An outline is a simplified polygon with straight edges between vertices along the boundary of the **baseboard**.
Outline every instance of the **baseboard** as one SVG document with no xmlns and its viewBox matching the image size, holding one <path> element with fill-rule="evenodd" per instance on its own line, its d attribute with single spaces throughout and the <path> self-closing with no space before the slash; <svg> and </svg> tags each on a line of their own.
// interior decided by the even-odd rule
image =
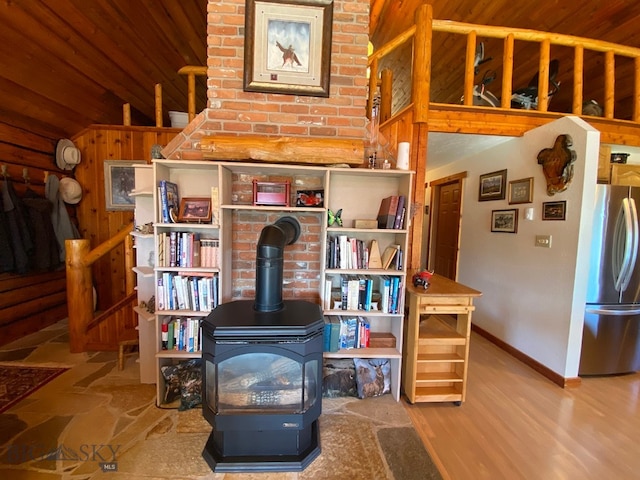
<svg viewBox="0 0 640 480">
<path fill-rule="evenodd" d="M 571 388 L 580 386 L 582 380 L 578 377 L 566 378 L 556 373 L 527 355 L 501 340 L 477 325 L 472 324 L 471 330 L 490 341 L 503 350 L 515 358 L 531 368 L 562 388 Z"/>
</svg>

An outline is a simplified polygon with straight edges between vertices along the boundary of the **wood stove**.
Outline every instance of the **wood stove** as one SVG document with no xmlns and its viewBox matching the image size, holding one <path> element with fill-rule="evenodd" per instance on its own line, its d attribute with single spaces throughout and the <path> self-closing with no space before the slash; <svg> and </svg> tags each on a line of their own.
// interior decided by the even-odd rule
<svg viewBox="0 0 640 480">
<path fill-rule="evenodd" d="M 203 416 L 214 428 L 203 450 L 203 457 L 214 472 L 301 471 L 320 454 L 318 419 L 321 413 L 322 377 L 323 316 L 319 305 L 299 300 L 282 301 L 282 253 L 285 246 L 296 241 L 299 235 L 299 225 L 293 217 L 283 217 L 274 224 L 264 228 L 259 239 L 256 273 L 256 301 L 236 301 L 219 305 L 203 322 Z"/>
</svg>

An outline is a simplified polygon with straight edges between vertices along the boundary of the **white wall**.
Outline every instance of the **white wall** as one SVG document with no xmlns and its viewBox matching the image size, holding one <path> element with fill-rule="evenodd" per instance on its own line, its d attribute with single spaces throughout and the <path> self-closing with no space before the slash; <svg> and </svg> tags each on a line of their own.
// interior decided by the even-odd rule
<svg viewBox="0 0 640 480">
<path fill-rule="evenodd" d="M 427 182 L 465 171 L 469 173 L 464 182 L 459 260 L 458 281 L 484 293 L 476 302 L 473 323 L 565 378 L 576 377 L 578 372 L 588 269 L 588 247 L 590 243 L 599 145 L 599 132 L 577 117 L 565 117 L 492 148 L 433 170 L 427 170 Z M 567 134 L 572 138 L 576 159 L 573 180 L 566 191 L 550 196 L 546 192 L 546 183 L 542 168 L 537 162 L 537 155 L 542 149 L 551 147 L 559 134 Z M 508 205 L 508 199 L 478 202 L 479 175 L 507 168 L 507 188 L 510 181 L 534 176 L 534 191 L 532 204 Z M 518 208 L 519 217 L 517 233 L 491 233 L 490 228 L 491 210 Z M 542 202 L 567 200 L 566 221 L 541 221 Z M 550 249 L 535 247 L 535 235 L 552 235 L 552 245 Z M 534 207 L 534 221 L 523 219 L 526 207 Z"/>
</svg>

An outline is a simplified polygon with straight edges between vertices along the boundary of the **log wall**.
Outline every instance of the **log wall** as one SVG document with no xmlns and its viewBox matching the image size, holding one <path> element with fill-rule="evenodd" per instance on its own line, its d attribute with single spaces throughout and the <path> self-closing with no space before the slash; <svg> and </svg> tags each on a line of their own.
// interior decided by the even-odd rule
<svg viewBox="0 0 640 480">
<path fill-rule="evenodd" d="M 29 271 L 24 274 L 18 274 L 13 270 L 0 272 L 0 325 L 3 334 L 0 338 L 1 346 L 27 334 L 41 329 L 66 317 L 67 313 L 64 264 L 58 270 L 41 272 Z M 68 173 L 57 168 L 54 156 L 57 139 L 48 138 L 25 131 L 4 123 L 0 123 L 0 165 L 11 180 L 19 197 L 23 196 L 28 187 L 38 194 L 44 196 L 46 175 L 56 175 L 61 178 Z M 75 222 L 75 210 L 69 206 L 70 215 Z M 28 178 L 28 184 L 24 177 L 25 173 Z"/>
</svg>

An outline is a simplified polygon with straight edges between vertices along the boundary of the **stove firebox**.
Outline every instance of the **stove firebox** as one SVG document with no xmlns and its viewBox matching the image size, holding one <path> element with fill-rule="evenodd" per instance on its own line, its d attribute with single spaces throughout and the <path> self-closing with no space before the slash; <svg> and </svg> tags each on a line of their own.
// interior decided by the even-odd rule
<svg viewBox="0 0 640 480">
<path fill-rule="evenodd" d="M 293 243 L 299 235 L 299 225 L 294 217 L 283 217 L 274 224 L 264 228 L 259 240 L 256 273 L 256 301 L 235 301 L 219 305 L 202 323 L 203 345 L 203 415 L 213 428 L 202 455 L 214 472 L 301 471 L 320 454 L 318 419 L 321 413 L 322 377 L 322 360 L 324 319 L 319 305 L 301 300 L 282 300 L 282 252 L 285 245 Z"/>
</svg>

